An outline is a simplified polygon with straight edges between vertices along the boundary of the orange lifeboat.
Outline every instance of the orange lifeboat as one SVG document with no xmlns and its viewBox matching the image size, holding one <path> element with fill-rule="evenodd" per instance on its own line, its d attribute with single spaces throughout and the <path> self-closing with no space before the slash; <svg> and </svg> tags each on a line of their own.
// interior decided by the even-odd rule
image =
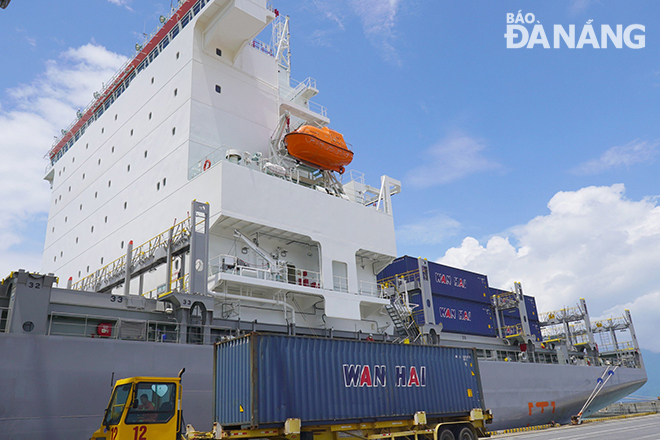
<svg viewBox="0 0 660 440">
<path fill-rule="evenodd" d="M 345 167 L 353 160 L 353 153 L 348 147 L 341 134 L 326 127 L 321 128 L 305 125 L 285 136 L 284 140 L 288 153 L 299 160 L 322 170 L 331 170 L 343 174 Z"/>
</svg>

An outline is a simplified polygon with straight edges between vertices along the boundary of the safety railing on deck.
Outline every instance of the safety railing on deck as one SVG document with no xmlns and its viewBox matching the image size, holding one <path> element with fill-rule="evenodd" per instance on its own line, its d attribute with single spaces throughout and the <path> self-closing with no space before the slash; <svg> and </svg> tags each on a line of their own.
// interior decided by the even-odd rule
<svg viewBox="0 0 660 440">
<path fill-rule="evenodd" d="M 358 291 L 359 295 L 363 295 L 368 296 L 379 298 L 382 296 L 382 291 L 379 283 L 360 280 L 358 284 Z"/>
<path fill-rule="evenodd" d="M 335 275 L 334 277 L 333 275 L 333 288 L 332 290 L 341 292 L 348 293 L 348 278 L 340 276 Z"/>
<path fill-rule="evenodd" d="M 179 332 L 179 324 L 147 320 L 135 320 L 94 315 L 87 315 L 58 312 L 49 315 L 47 334 L 51 335 L 105 339 L 115 339 L 158 342 L 178 342 Z"/>
<path fill-rule="evenodd" d="M 78 290 L 97 291 L 99 287 L 102 283 L 110 281 L 125 274 L 126 268 L 126 255 L 123 255 L 100 269 L 72 284 L 72 290 Z M 132 260 L 130 263 L 133 267 L 142 260 L 155 256 L 156 251 L 162 248 L 166 249 L 169 244 L 170 228 L 155 237 L 140 245 L 134 248 L 132 252 Z M 173 226 L 172 237 L 172 243 L 176 243 L 180 240 L 185 240 L 190 234 L 190 217 Z"/>
</svg>

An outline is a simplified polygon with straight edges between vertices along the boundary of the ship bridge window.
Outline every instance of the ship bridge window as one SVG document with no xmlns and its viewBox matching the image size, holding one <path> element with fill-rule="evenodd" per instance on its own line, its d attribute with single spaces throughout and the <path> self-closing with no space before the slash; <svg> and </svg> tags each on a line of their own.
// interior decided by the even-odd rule
<svg viewBox="0 0 660 440">
<path fill-rule="evenodd" d="M 161 52 L 169 43 L 169 39 L 167 35 L 165 36 L 164 36 L 160 44 L 160 46 Z"/>
<path fill-rule="evenodd" d="M 199 13 L 201 9 L 201 2 L 197 2 L 193 7 L 193 12 L 195 15 Z"/>
<path fill-rule="evenodd" d="M 173 39 L 174 38 L 178 35 L 180 29 L 179 28 L 179 24 L 177 23 L 173 28 L 170 33 L 170 37 Z"/>
</svg>

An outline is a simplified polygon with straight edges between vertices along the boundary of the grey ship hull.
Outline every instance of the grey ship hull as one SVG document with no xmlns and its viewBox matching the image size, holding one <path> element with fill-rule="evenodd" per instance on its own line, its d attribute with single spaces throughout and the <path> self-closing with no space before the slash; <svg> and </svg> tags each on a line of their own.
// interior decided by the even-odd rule
<svg viewBox="0 0 660 440">
<path fill-rule="evenodd" d="M 212 393 L 212 346 L 50 336 L 31 336 L 7 333 L 0 335 L 1 373 L 0 395 L 4 396 L 0 405 L 0 439 L 47 438 L 51 440 L 66 440 L 87 439 L 99 426 L 111 389 L 111 379 L 140 375 L 173 376 L 184 366 L 184 420 L 202 430 L 211 429 L 213 400 Z M 582 366 L 534 364 L 510 362 L 481 361 L 479 365 L 486 405 L 494 413 L 494 422 L 489 428 L 493 430 L 554 422 L 566 422 L 579 411 L 593 389 L 604 368 Z M 636 390 L 646 382 L 645 369 L 619 368 L 589 410 L 594 411 Z M 536 402 L 548 402 L 542 411 Z M 550 402 L 555 402 L 554 414 L 551 409 Z M 534 406 L 530 415 L 529 402 Z"/>
</svg>

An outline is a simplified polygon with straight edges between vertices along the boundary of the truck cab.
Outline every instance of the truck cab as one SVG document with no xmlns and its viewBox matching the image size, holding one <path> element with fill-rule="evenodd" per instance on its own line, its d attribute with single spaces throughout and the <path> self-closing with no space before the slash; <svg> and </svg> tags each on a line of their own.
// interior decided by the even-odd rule
<svg viewBox="0 0 660 440">
<path fill-rule="evenodd" d="M 181 404 L 181 378 L 143 377 L 134 377 L 116 381 L 111 398 L 105 412 L 101 427 L 92 435 L 91 440 L 127 440 L 176 439 L 182 425 Z"/>
</svg>

